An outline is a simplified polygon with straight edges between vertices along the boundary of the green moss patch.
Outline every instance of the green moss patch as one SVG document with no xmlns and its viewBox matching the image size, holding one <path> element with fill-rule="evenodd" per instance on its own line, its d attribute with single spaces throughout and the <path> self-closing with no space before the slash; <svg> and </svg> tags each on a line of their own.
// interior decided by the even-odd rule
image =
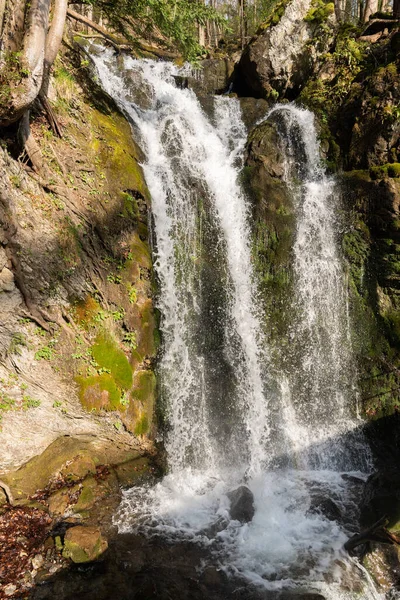
<svg viewBox="0 0 400 600">
<path fill-rule="evenodd" d="M 121 396 L 121 392 L 116 385 L 113 377 L 109 374 L 93 375 L 87 378 L 79 377 L 75 378 L 80 388 L 79 395 L 82 406 L 88 410 L 117 410 L 120 406 Z"/>
<path fill-rule="evenodd" d="M 149 193 L 144 178 L 142 169 L 138 163 L 140 156 L 140 152 L 133 142 L 130 128 L 128 123 L 124 117 L 115 113 L 111 115 L 105 115 L 95 109 L 92 116 L 92 121 L 93 127 L 101 130 L 101 138 L 106 142 L 104 143 L 98 138 L 94 139 L 91 144 L 93 152 L 97 155 L 100 166 L 106 171 L 107 181 L 111 182 L 117 179 L 122 189 L 136 190 L 144 199 L 149 199 Z"/>
<path fill-rule="evenodd" d="M 276 26 L 280 21 L 284 14 L 287 7 L 291 0 L 275 0 L 274 2 L 270 3 L 268 7 L 268 11 L 265 19 L 261 25 L 257 33 L 259 34 L 264 31 L 270 27 Z"/>
<path fill-rule="evenodd" d="M 325 2 L 325 0 L 312 0 L 311 6 L 308 12 L 304 18 L 304 21 L 314 23 L 320 24 L 327 20 L 330 15 L 334 13 L 335 6 L 333 2 Z"/>
<path fill-rule="evenodd" d="M 116 384 L 123 389 L 128 390 L 132 385 L 132 369 L 124 352 L 118 347 L 116 342 L 110 335 L 104 334 L 100 334 L 96 339 L 95 344 L 90 348 L 94 359 L 100 367 L 109 370 Z"/>
<path fill-rule="evenodd" d="M 383 165 L 373 166 L 370 169 L 370 173 L 371 179 L 376 180 L 386 177 L 396 178 L 400 177 L 400 163 L 388 163 Z"/>
<path fill-rule="evenodd" d="M 89 295 L 83 300 L 78 302 L 75 306 L 75 313 L 77 321 L 86 329 L 95 322 L 96 315 L 98 314 L 101 309 L 99 304 L 93 297 Z"/>
</svg>

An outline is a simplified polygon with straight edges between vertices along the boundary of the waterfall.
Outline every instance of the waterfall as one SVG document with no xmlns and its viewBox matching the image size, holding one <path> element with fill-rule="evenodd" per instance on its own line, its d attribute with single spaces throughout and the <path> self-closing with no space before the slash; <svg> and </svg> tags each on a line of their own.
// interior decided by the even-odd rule
<svg viewBox="0 0 400 600">
<path fill-rule="evenodd" d="M 291 304 L 292 320 L 290 335 L 292 350 L 291 370 L 287 375 L 288 383 L 282 385 L 282 404 L 285 410 L 285 429 L 299 463 L 305 468 L 345 470 L 351 468 L 368 469 L 369 456 L 361 433 L 354 432 L 357 426 L 354 383 L 357 374 L 352 360 L 349 330 L 347 290 L 337 236 L 339 211 L 338 192 L 334 178 L 326 174 L 321 162 L 314 116 L 311 112 L 293 105 L 277 105 L 269 112 L 268 119 L 275 121 L 283 141 L 283 149 L 286 156 L 285 179 L 293 198 L 297 225 L 293 250 L 294 296 Z"/>
<path fill-rule="evenodd" d="M 350 348 L 342 327 L 347 320 L 341 261 L 335 237 L 334 185 L 321 168 L 317 140 L 311 114 L 293 107 L 276 107 L 287 156 L 287 182 L 295 171 L 303 183 L 291 187 L 297 209 L 297 234 L 294 251 L 296 321 L 292 324 L 296 351 L 296 373 L 273 374 L 269 352 L 263 336 L 250 250 L 249 206 L 239 180 L 246 137 L 238 100 L 225 97 L 215 98 L 212 114 L 206 114 L 192 90 L 177 88 L 174 78 L 180 70 L 172 64 L 123 57 L 116 61 L 112 51 L 95 48 L 91 55 L 101 84 L 127 116 L 146 156 L 143 167 L 151 196 L 155 233 L 154 263 L 160 285 L 158 304 L 162 317 L 163 347 L 159 363 L 161 401 L 168 426 L 165 436 L 169 473 L 154 486 L 138 486 L 126 491 L 115 519 L 120 532 L 139 531 L 146 535 L 162 535 L 172 543 L 183 538 L 208 547 L 210 558 L 224 569 L 270 590 L 320 591 L 328 600 L 351 599 L 359 591 L 363 575 L 360 566 L 347 558 L 341 547 L 351 531 L 357 495 L 351 477 L 343 477 L 339 470 L 354 471 L 363 463 L 352 459 L 344 439 L 358 425 L 349 410 L 348 374 L 351 370 Z M 245 481 L 254 495 L 255 515 L 251 523 L 241 524 L 230 519 L 227 492 Z M 281 445 L 275 443 L 276 430 L 270 417 L 273 407 L 282 417 L 287 452 L 299 458 L 296 469 L 277 467 Z M 341 525 L 317 508 L 321 498 L 328 498 L 345 518 Z M 374 591 L 365 587 L 364 599 L 378 598 Z M 302 150 L 301 160 L 296 158 L 299 146 Z M 366 476 L 358 471 L 359 480 Z"/>
</svg>

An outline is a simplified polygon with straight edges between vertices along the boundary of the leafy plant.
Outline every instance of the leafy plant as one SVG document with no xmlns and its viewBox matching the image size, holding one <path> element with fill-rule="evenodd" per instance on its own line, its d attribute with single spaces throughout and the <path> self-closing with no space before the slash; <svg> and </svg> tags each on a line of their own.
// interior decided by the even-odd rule
<svg viewBox="0 0 400 600">
<path fill-rule="evenodd" d="M 128 292 L 129 300 L 130 304 L 135 304 L 137 301 L 137 290 L 131 283 L 128 287 Z"/>
<path fill-rule="evenodd" d="M 13 332 L 11 341 L 8 352 L 11 354 L 21 355 L 21 346 L 27 346 L 27 343 L 25 335 L 21 332 Z"/>
<path fill-rule="evenodd" d="M 24 395 L 23 398 L 23 408 L 26 409 L 39 407 L 41 403 L 40 400 L 35 399 L 28 395 Z"/>
<path fill-rule="evenodd" d="M 123 339 L 123 343 L 133 350 L 137 348 L 137 344 L 136 333 L 134 332 L 126 332 L 124 335 Z"/>
<path fill-rule="evenodd" d="M 120 284 L 122 279 L 120 275 L 109 274 L 107 277 L 107 281 L 111 283 Z"/>
<path fill-rule="evenodd" d="M 38 360 L 46 360 L 51 361 L 53 357 L 54 352 L 54 348 L 53 348 L 49 346 L 44 346 L 35 353 L 35 359 Z"/>
</svg>

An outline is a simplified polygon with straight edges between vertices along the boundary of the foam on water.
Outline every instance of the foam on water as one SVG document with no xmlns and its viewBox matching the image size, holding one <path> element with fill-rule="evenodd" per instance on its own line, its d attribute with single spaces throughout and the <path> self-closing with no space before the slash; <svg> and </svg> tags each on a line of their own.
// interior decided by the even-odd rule
<svg viewBox="0 0 400 600">
<path fill-rule="evenodd" d="M 297 233 L 294 250 L 296 297 L 291 300 L 298 309 L 292 335 L 298 340 L 296 373 L 281 373 L 272 384 L 269 354 L 262 338 L 250 249 L 249 205 L 238 181 L 246 136 L 237 99 L 215 98 L 213 114 L 207 117 L 193 91 L 176 87 L 174 77 L 180 71 L 172 64 L 125 57 L 117 64 L 112 51 L 96 48 L 92 55 L 101 84 L 127 115 L 146 155 L 143 168 L 151 196 L 156 240 L 154 263 L 160 283 L 158 306 L 162 315 L 163 348 L 159 368 L 161 399 L 169 426 L 165 441 L 170 472 L 154 486 L 135 487 L 125 492 L 115 520 L 120 532 L 133 530 L 174 540 L 185 539 L 208 546 L 210 559 L 221 568 L 271 590 L 289 589 L 321 592 L 329 600 L 345 600 L 356 597 L 370 600 L 379 598 L 360 566 L 346 555 L 342 549 L 356 519 L 358 485 L 350 478 L 343 478 L 339 471 L 354 471 L 368 464 L 362 439 L 356 436 L 357 461 L 341 439 L 358 426 L 350 410 L 354 393 L 348 385 L 351 362 L 348 330 L 342 335 L 349 316 L 335 232 L 334 182 L 325 175 L 320 163 L 318 143 L 311 113 L 292 107 L 277 107 L 275 116 L 288 112 L 282 131 L 287 156 L 286 173 L 289 186 L 293 169 L 298 168 L 303 183 L 291 187 L 297 208 Z M 255 516 L 247 525 L 230 519 L 227 493 L 245 481 L 255 497 Z M 270 421 L 271 402 L 281 415 L 285 449 L 299 469 L 270 470 L 283 448 L 275 442 L 276 431 Z M 330 498 L 344 516 L 340 525 L 318 509 L 322 499 Z M 302 148 L 301 167 L 297 164 L 294 130 Z"/>
</svg>

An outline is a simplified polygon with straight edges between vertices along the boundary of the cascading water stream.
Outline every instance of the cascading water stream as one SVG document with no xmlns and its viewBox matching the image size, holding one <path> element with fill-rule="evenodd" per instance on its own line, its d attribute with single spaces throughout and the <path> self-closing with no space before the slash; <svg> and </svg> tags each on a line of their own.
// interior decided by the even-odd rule
<svg viewBox="0 0 400 600">
<path fill-rule="evenodd" d="M 305 468 L 345 470 L 350 468 L 368 470 L 369 456 L 362 434 L 355 432 L 357 426 L 354 383 L 356 374 L 351 354 L 351 341 L 347 311 L 347 292 L 337 236 L 338 224 L 338 191 L 333 177 L 326 174 L 322 166 L 313 113 L 293 105 L 277 105 L 269 112 L 269 119 L 275 121 L 282 138 L 286 156 L 285 179 L 293 198 L 297 225 L 293 250 L 294 296 L 291 303 L 292 321 L 290 334 L 292 349 L 291 371 L 287 374 L 288 384 L 282 386 L 282 403 L 287 415 L 285 429 L 294 449 L 298 464 Z"/>
<path fill-rule="evenodd" d="M 151 196 L 156 238 L 155 266 L 160 283 L 159 308 L 162 315 L 163 350 L 159 370 L 162 399 L 169 427 L 166 437 L 169 473 L 153 487 L 137 487 L 127 491 L 115 520 L 121 532 L 133 530 L 174 540 L 189 539 L 209 548 L 210 558 L 224 569 L 270 590 L 320 591 L 328 600 L 350 599 L 364 585 L 363 599 L 379 597 L 365 582 L 359 566 L 347 558 L 341 548 L 351 530 L 356 494 L 349 478 L 343 478 L 338 469 L 353 471 L 363 465 L 340 451 L 341 441 L 357 424 L 346 407 L 349 397 L 341 376 L 349 356 L 339 348 L 343 342 L 341 264 L 334 233 L 333 206 L 328 205 L 334 189 L 320 167 L 315 129 L 308 120 L 310 113 L 285 107 L 292 122 L 286 123 L 287 179 L 296 165 L 296 148 L 291 142 L 295 129 L 305 152 L 301 189 L 291 188 L 298 206 L 298 230 L 294 251 L 297 294 L 293 301 L 299 315 L 293 326 L 293 336 L 298 338 L 298 375 L 287 373 L 273 383 L 261 330 L 256 288 L 252 273 L 248 204 L 238 181 L 246 138 L 238 101 L 230 98 L 215 98 L 213 118 L 206 115 L 192 90 L 176 88 L 174 77 L 178 70 L 174 65 L 124 57 L 118 66 L 112 52 L 97 48 L 91 53 L 102 85 L 129 118 L 146 156 L 143 168 Z M 300 469 L 269 470 L 281 445 L 274 444 L 275 431 L 268 411 L 271 403 L 281 407 L 288 452 L 299 458 Z M 227 493 L 245 480 L 254 495 L 255 514 L 251 524 L 230 520 Z M 313 508 L 319 497 L 331 499 L 344 516 L 341 525 Z M 319 287 L 322 263 L 327 267 L 331 277 L 324 288 Z M 325 372 L 322 365 L 326 357 L 339 362 Z M 322 247 L 323 236 L 328 235 L 329 248 Z M 304 135 L 310 129 L 311 139 Z"/>
</svg>

